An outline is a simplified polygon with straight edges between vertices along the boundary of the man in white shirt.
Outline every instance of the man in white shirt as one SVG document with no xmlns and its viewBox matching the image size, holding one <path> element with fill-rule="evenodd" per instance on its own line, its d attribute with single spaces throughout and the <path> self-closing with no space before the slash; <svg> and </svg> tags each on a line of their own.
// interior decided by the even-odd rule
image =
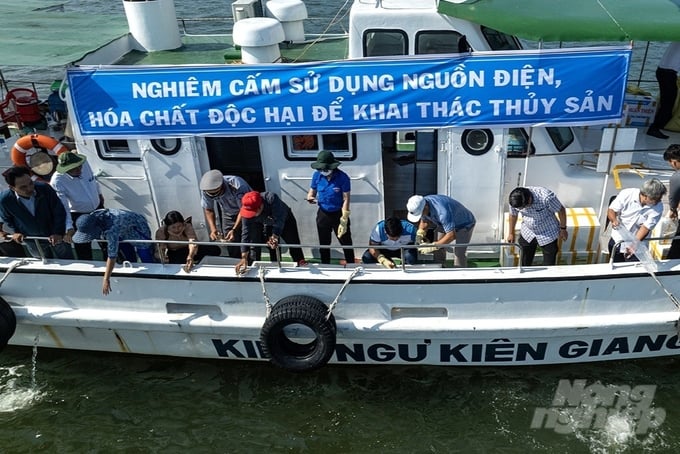
<svg viewBox="0 0 680 454">
<path fill-rule="evenodd" d="M 610 256 L 614 252 L 614 262 L 633 261 L 639 261 L 635 254 L 634 245 L 622 243 L 624 236 L 618 229 L 626 229 L 636 240 L 641 241 L 653 230 L 663 213 L 663 204 L 661 200 L 666 193 L 666 188 L 660 180 L 654 178 L 644 182 L 641 188 L 629 188 L 622 190 L 612 202 L 608 208 L 607 217 L 612 226 L 612 232 L 609 247 Z M 621 243 L 617 251 L 612 250 L 617 243 Z"/>
<path fill-rule="evenodd" d="M 76 221 L 82 214 L 88 214 L 97 209 L 103 208 L 104 200 L 97 182 L 89 165 L 86 161 L 86 157 L 76 152 L 69 151 L 59 155 L 56 171 L 51 178 L 50 184 L 53 188 L 71 216 L 67 216 L 65 241 L 70 242 L 75 230 Z M 78 260 L 92 260 L 92 250 L 91 243 L 74 244 Z"/>
</svg>

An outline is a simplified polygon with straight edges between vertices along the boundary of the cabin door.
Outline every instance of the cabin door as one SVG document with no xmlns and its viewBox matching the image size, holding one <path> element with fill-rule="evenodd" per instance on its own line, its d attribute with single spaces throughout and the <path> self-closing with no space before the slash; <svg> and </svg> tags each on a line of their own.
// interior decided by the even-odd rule
<svg viewBox="0 0 680 454">
<path fill-rule="evenodd" d="M 503 130 L 479 129 L 446 129 L 440 131 L 440 141 L 438 187 L 438 192 L 450 196 L 459 201 L 474 213 L 477 221 L 472 241 L 476 243 L 491 243 L 500 241 L 502 233 L 502 213 L 507 210 L 507 201 L 503 200 L 505 153 L 503 149 Z"/>
</svg>

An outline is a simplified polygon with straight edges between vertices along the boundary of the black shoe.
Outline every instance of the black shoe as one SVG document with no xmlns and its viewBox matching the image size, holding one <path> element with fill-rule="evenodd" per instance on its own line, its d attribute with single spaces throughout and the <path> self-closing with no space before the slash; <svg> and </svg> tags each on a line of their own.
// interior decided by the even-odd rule
<svg viewBox="0 0 680 454">
<path fill-rule="evenodd" d="M 661 139 L 667 139 L 670 137 L 669 136 L 663 133 L 657 128 L 650 127 L 647 131 L 647 135 L 648 135 Z"/>
</svg>

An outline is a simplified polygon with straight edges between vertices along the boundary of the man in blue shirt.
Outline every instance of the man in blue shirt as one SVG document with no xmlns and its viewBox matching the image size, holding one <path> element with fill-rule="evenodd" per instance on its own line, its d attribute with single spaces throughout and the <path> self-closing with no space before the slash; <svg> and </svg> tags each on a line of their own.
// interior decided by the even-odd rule
<svg viewBox="0 0 680 454">
<path fill-rule="evenodd" d="M 365 251 L 362 257 L 362 262 L 367 264 L 379 262 L 384 267 L 392 269 L 396 267 L 395 263 L 390 259 L 394 257 L 401 257 L 401 246 L 415 243 L 416 229 L 414 225 L 404 220 L 400 220 L 394 217 L 390 217 L 385 220 L 378 222 L 370 234 L 369 245 L 384 246 L 379 248 L 370 248 Z M 414 247 L 407 249 L 403 249 L 403 259 L 406 264 L 415 264 L 417 259 L 417 251 Z"/>
<path fill-rule="evenodd" d="M 407 201 L 408 219 L 412 222 L 419 222 L 416 234 L 416 244 L 423 243 L 428 229 L 433 229 L 438 233 L 443 235 L 432 244 L 418 249 L 422 253 L 432 253 L 440 249 L 439 246 L 447 245 L 456 239 L 456 244 L 464 244 L 454 248 L 454 267 L 467 267 L 467 261 L 466 254 L 467 248 L 466 244 L 469 243 L 475 226 L 476 220 L 472 212 L 456 200 L 444 195 L 435 194 L 426 196 L 414 195 Z"/>
<path fill-rule="evenodd" d="M 331 244 L 331 234 L 335 233 L 341 245 L 352 245 L 350 225 L 350 198 L 351 184 L 349 176 L 337 168 L 341 163 L 328 151 L 320 151 L 315 162 L 310 165 L 315 170 L 307 197 L 308 203 L 318 203 L 318 208 L 316 220 L 319 244 L 323 246 Z M 330 249 L 321 247 L 320 252 L 321 263 L 330 263 Z M 353 264 L 355 260 L 353 249 L 348 248 L 343 250 L 347 264 Z"/>
<path fill-rule="evenodd" d="M 559 249 L 558 240 L 566 240 L 568 236 L 566 226 L 566 210 L 554 193 L 548 189 L 541 187 L 518 187 L 511 192 L 509 198 L 510 209 L 506 239 L 510 243 L 515 242 L 515 230 L 518 214 L 522 213 L 522 223 L 520 233 L 519 243 L 522 250 L 522 266 L 531 266 L 538 246 L 542 247 L 543 255 L 543 265 L 548 266 L 555 265 L 557 253 Z"/>
</svg>

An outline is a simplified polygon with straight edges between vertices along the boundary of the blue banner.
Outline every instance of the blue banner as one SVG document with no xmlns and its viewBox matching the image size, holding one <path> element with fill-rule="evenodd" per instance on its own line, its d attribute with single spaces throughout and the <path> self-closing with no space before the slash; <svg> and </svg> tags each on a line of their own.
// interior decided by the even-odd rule
<svg viewBox="0 0 680 454">
<path fill-rule="evenodd" d="M 294 64 L 146 67 L 78 67 L 67 70 L 70 95 L 83 136 L 110 138 L 142 136 L 171 137 L 189 135 L 242 135 L 413 129 L 453 126 L 520 126 L 610 123 L 621 119 L 631 50 L 627 48 L 590 48 L 585 50 L 525 51 L 446 56 L 437 58 L 403 57 L 399 59 L 374 59 Z"/>
</svg>

